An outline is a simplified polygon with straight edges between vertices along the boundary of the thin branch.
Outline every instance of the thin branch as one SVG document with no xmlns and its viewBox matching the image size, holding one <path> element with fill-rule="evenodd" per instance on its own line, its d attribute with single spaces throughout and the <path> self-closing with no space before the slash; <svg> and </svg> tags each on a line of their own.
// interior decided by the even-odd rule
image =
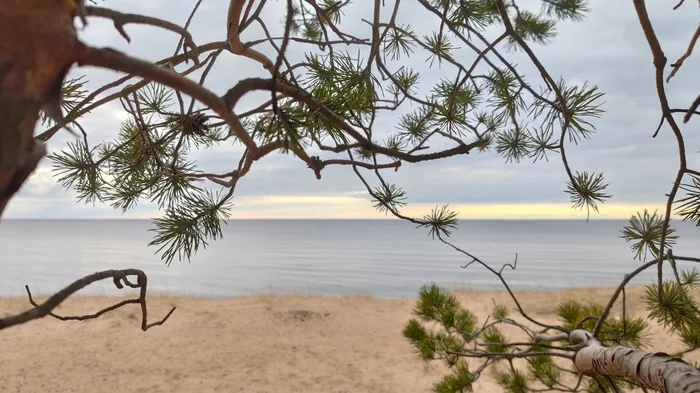
<svg viewBox="0 0 700 393">
<path fill-rule="evenodd" d="M 659 255 L 665 255 L 666 239 L 671 216 L 672 206 L 681 183 L 684 174 L 687 167 L 685 145 L 683 136 L 680 129 L 675 120 L 670 109 L 663 82 L 663 74 L 667 59 L 662 49 L 649 17 L 644 0 L 633 0 L 636 12 L 641 26 L 646 38 L 652 54 L 653 62 L 655 69 L 655 77 L 658 97 L 664 118 L 671 128 L 676 139 L 678 147 L 679 159 L 679 168 L 675 179 L 667 200 L 663 225 L 661 229 L 661 238 L 659 248 Z M 663 298 L 663 258 L 659 258 L 657 268 L 657 274 L 658 296 L 660 302 Z M 696 110 L 691 107 L 691 111 Z"/>
<path fill-rule="evenodd" d="M 193 19 L 195 14 L 197 11 L 203 0 L 198 0 L 191 12 L 184 26 L 184 30 L 187 31 Z M 184 43 L 185 37 L 183 36 L 182 35 L 175 50 L 173 56 L 179 55 L 178 54 Z"/>
<path fill-rule="evenodd" d="M 700 36 L 700 26 L 699 24 L 693 35 L 690 41 L 686 51 L 675 63 L 671 64 L 672 69 L 671 73 L 667 76 L 666 82 L 668 83 L 672 77 L 673 77 L 683 64 L 686 59 L 691 56 L 695 45 L 697 41 Z"/>
<path fill-rule="evenodd" d="M 684 124 L 689 122 L 690 119 L 693 114 L 698 114 L 698 111 L 697 111 L 700 106 L 700 95 L 698 95 L 689 108 L 685 115 L 683 119 Z"/>
<path fill-rule="evenodd" d="M 437 236 L 440 241 L 457 251 L 471 258 L 473 262 L 479 263 L 493 274 L 497 276 L 515 304 L 519 313 L 530 322 L 544 328 L 566 332 L 566 330 L 560 326 L 557 326 L 545 324 L 538 321 L 529 316 L 524 310 L 514 293 L 502 275 L 503 267 L 498 271 L 495 270 L 478 258 L 470 253 L 443 239 L 441 235 L 438 232 Z M 514 268 L 514 265 L 507 265 L 510 266 Z"/>
<path fill-rule="evenodd" d="M 623 279 L 614 292 L 595 325 L 592 333 L 593 337 L 597 337 L 602 327 L 603 322 L 605 321 L 619 295 L 630 280 L 643 271 L 650 267 L 662 262 L 664 258 L 659 258 L 645 263 L 630 273 L 625 275 Z"/>
</svg>

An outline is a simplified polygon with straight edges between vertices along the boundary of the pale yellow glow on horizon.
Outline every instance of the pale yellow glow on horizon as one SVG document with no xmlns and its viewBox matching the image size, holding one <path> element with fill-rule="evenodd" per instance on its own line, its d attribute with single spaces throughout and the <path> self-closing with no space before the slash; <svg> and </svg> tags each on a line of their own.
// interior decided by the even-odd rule
<svg viewBox="0 0 700 393">
<path fill-rule="evenodd" d="M 371 219 L 394 218 L 393 216 L 380 213 L 373 208 L 371 201 L 366 198 L 335 196 L 264 196 L 260 197 L 239 197 L 235 199 L 235 204 L 230 213 L 232 219 Z M 586 219 L 586 210 L 572 209 L 571 203 L 514 203 L 512 204 L 450 204 L 450 209 L 458 212 L 461 219 Z M 662 214 L 665 208 L 660 203 L 638 204 L 609 202 L 599 207 L 599 213 L 591 212 L 591 219 L 627 219 L 631 216 L 646 209 L 652 212 L 657 209 Z M 437 205 L 414 203 L 400 209 L 403 214 L 415 217 L 421 217 L 431 211 Z"/>
<path fill-rule="evenodd" d="M 233 198 L 234 206 L 230 211 L 231 219 L 395 219 L 394 216 L 378 212 L 373 206 L 371 200 L 365 196 L 319 196 L 299 195 L 297 196 L 243 196 Z M 460 219 L 586 219 L 586 210 L 571 209 L 571 203 L 555 203 L 449 204 L 449 208 L 457 212 Z M 664 205 L 657 203 L 616 203 L 610 202 L 600 206 L 600 213 L 591 212 L 591 219 L 627 219 L 638 212 L 658 210 L 661 215 L 664 211 Z M 108 205 L 96 204 L 96 207 L 88 206 L 78 208 L 88 214 L 80 214 L 75 218 L 110 219 L 150 219 L 164 216 L 164 210 L 132 210 L 122 215 L 120 211 L 111 209 Z M 30 197 L 23 197 L 11 201 L 10 209 L 13 217 L 37 217 L 38 212 L 51 207 L 69 204 L 75 207 L 76 201 L 68 199 L 58 200 Z M 437 204 L 412 203 L 401 209 L 401 213 L 413 217 L 422 217 L 430 212 Z"/>
</svg>

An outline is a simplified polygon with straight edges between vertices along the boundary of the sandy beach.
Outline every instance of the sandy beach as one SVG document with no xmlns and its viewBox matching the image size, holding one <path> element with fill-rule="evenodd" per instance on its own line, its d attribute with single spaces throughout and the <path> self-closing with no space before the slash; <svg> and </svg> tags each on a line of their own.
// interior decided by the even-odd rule
<svg viewBox="0 0 700 393">
<path fill-rule="evenodd" d="M 447 372 L 442 362 L 422 363 L 401 332 L 416 300 L 391 300 L 360 296 L 325 297 L 269 294 L 220 300 L 162 296 L 149 296 L 149 311 L 152 320 L 159 319 L 174 305 L 178 308 L 165 325 L 142 332 L 139 327 L 140 313 L 137 305 L 130 305 L 95 320 L 67 322 L 46 318 L 0 332 L 0 379 L 3 392 L 188 392 L 374 392 L 425 392 Z M 550 293 L 519 293 L 519 299 L 530 314 L 544 321 L 554 321 L 555 304 L 564 299 L 606 302 L 611 289 L 582 289 Z M 513 306 L 506 293 L 496 292 L 459 292 L 458 299 L 482 320 L 492 311 L 492 299 Z M 73 297 L 56 311 L 63 315 L 92 313 L 119 299 L 106 297 Z M 680 348 L 680 344 L 655 325 L 650 332 L 653 350 L 669 352 Z M 29 305 L 26 298 L 0 298 L 0 314 L 5 315 L 26 309 Z M 476 392 L 501 392 L 487 372 L 475 388 Z M 629 311 L 644 315 L 643 305 L 631 300 L 641 293 L 640 287 L 628 291 Z M 700 356 L 695 353 L 687 359 L 700 360 Z"/>
</svg>

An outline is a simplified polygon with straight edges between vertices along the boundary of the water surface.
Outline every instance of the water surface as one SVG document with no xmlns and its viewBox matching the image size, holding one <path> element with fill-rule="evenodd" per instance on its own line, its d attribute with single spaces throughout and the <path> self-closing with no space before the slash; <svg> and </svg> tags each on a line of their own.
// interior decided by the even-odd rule
<svg viewBox="0 0 700 393">
<path fill-rule="evenodd" d="M 0 225 L 0 296 L 23 295 L 26 283 L 37 293 L 51 293 L 80 277 L 100 270 L 131 268 L 143 269 L 149 276 L 149 289 L 156 292 L 211 297 L 225 297 L 269 292 L 323 294 L 369 294 L 382 297 L 415 297 L 418 288 L 426 282 L 437 282 L 452 289 L 493 290 L 502 288 L 497 279 L 476 263 L 466 269 L 459 268 L 471 259 L 427 236 L 427 229 L 417 229 L 410 223 L 392 220 L 233 220 L 223 227 L 224 239 L 211 243 L 206 250 L 201 250 L 190 263 L 176 260 L 168 268 L 147 244 L 155 233 L 147 231 L 153 225 L 146 220 L 4 220 Z M 505 273 L 514 290 L 555 290 L 573 287 L 616 285 L 626 273 L 638 266 L 626 242 L 618 237 L 624 221 L 462 221 L 449 240 L 497 269 L 518 257 L 517 270 Z M 676 255 L 700 255 L 700 230 L 691 224 L 679 222 L 674 224 L 682 238 L 673 249 Z M 109 282 L 93 285 L 82 294 L 118 294 Z M 652 282 L 656 271 L 647 271 L 633 283 Z"/>
</svg>

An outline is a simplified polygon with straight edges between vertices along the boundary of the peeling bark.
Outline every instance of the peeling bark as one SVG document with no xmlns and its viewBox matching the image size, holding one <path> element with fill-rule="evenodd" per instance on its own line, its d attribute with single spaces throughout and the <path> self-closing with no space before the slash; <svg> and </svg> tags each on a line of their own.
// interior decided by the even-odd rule
<svg viewBox="0 0 700 393">
<path fill-rule="evenodd" d="M 620 346 L 605 347 L 598 345 L 582 348 L 575 356 L 575 365 L 582 374 L 589 376 L 595 375 L 620 377 L 632 380 L 647 388 L 666 393 L 700 393 L 700 370 L 678 358 L 673 358 L 664 353 L 653 354 L 641 350 Z"/>
<path fill-rule="evenodd" d="M 575 330 L 569 334 L 569 341 L 574 345 L 579 344 L 585 346 L 576 353 L 574 360 L 575 365 L 579 372 L 587 376 L 606 376 L 623 378 L 634 381 L 646 388 L 655 390 L 664 393 L 700 393 L 700 370 L 679 358 L 674 358 L 665 353 L 651 353 L 637 349 L 621 346 L 604 347 L 588 332 L 581 330 Z"/>
</svg>

